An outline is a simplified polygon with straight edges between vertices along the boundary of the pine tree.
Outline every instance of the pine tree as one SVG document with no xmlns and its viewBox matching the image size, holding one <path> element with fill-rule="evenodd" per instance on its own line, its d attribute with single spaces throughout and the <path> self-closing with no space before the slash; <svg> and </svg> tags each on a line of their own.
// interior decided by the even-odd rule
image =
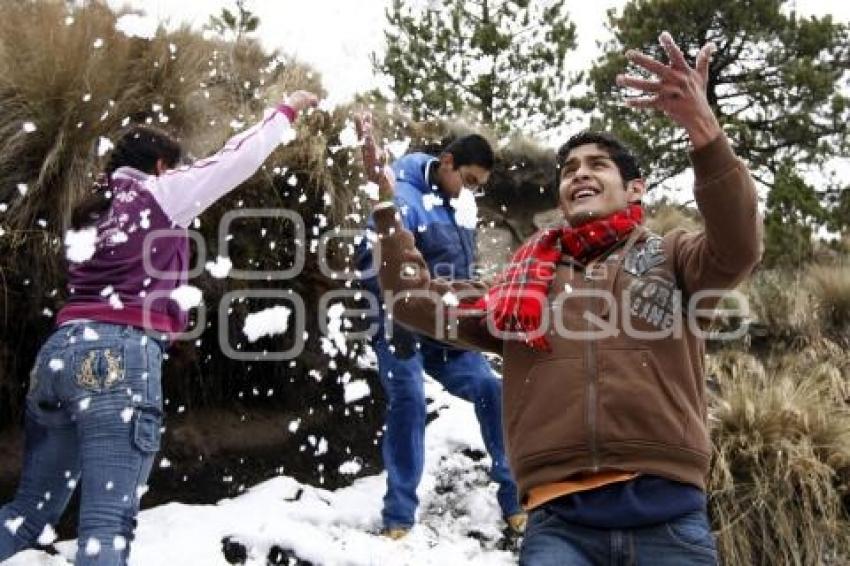
<svg viewBox="0 0 850 566">
<path fill-rule="evenodd" d="M 633 148 L 650 171 L 650 186 L 657 185 L 689 168 L 687 136 L 661 115 L 638 113 L 622 106 L 623 96 L 615 83 L 615 77 L 627 67 L 623 52 L 630 47 L 663 58 L 657 39 L 660 30 L 668 30 L 692 60 L 701 45 L 712 40 L 717 47 L 709 72 L 708 99 L 739 154 L 750 166 L 755 179 L 769 190 L 782 192 L 768 199 L 766 262 L 771 263 L 781 259 L 783 247 L 791 237 L 802 260 L 810 254 L 805 237 L 815 229 L 813 223 L 825 221 L 826 196 L 837 191 L 826 177 L 814 184 L 804 172 L 822 168 L 829 160 L 846 154 L 850 140 L 850 101 L 847 96 L 850 44 L 847 26 L 832 21 L 831 16 L 802 18 L 788 8 L 788 0 L 631 0 L 619 15 L 609 10 L 609 26 L 615 38 L 605 45 L 605 52 L 588 73 L 588 83 L 593 92 L 573 103 L 577 107 L 596 114 L 591 127 L 613 131 Z"/>
<path fill-rule="evenodd" d="M 256 31 L 259 25 L 259 18 L 245 7 L 246 0 L 236 0 L 236 14 L 227 8 L 222 8 L 221 12 L 219 16 L 211 15 L 208 22 L 204 27 L 217 33 L 223 37 L 228 33 L 232 33 L 237 42 L 247 34 Z"/>
<path fill-rule="evenodd" d="M 570 80 L 564 68 L 566 54 L 576 46 L 575 28 L 564 8 L 565 0 L 431 0 L 427 6 L 403 0 L 393 0 L 392 6 L 386 12 L 389 28 L 385 33 L 387 45 L 385 57 L 372 56 L 376 70 L 388 74 L 394 81 L 394 92 L 399 101 L 411 110 L 415 119 L 431 119 L 465 112 L 473 118 L 502 131 L 519 127 L 536 132 L 565 120 L 566 90 Z"/>
</svg>

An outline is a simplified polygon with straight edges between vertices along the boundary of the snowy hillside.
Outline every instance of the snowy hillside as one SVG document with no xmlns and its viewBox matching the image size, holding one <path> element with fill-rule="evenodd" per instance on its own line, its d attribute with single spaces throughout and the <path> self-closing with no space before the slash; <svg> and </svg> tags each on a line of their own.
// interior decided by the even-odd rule
<svg viewBox="0 0 850 566">
<path fill-rule="evenodd" d="M 516 541 L 506 538 L 495 495 L 496 486 L 486 477 L 490 459 L 486 457 L 472 406 L 444 392 L 437 382 L 426 381 L 429 412 L 437 417 L 426 430 L 426 471 L 419 490 L 420 502 L 419 523 L 407 538 L 394 542 L 378 535 L 385 475 L 361 478 L 347 488 L 331 492 L 305 485 L 285 476 L 262 483 L 237 498 L 224 500 L 215 505 L 168 504 L 141 512 L 130 565 L 136 566 L 226 566 L 223 540 L 229 538 L 228 557 L 235 563 L 258 566 L 268 564 L 304 564 L 344 566 L 464 565 L 497 566 L 515 563 Z M 24 552 L 3 564 L 7 566 L 68 565 L 77 541 L 56 542 L 60 557 L 34 551 Z"/>
</svg>

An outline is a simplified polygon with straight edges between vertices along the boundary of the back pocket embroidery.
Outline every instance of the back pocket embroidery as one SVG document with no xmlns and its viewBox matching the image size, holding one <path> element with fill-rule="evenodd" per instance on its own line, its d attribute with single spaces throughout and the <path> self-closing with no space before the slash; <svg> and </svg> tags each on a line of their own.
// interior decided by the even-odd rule
<svg viewBox="0 0 850 566">
<path fill-rule="evenodd" d="M 102 387 L 107 388 L 124 379 L 123 356 L 120 350 L 110 349 L 97 349 L 88 351 L 80 364 L 76 374 L 76 382 L 80 387 L 91 390 L 97 390 Z"/>
</svg>

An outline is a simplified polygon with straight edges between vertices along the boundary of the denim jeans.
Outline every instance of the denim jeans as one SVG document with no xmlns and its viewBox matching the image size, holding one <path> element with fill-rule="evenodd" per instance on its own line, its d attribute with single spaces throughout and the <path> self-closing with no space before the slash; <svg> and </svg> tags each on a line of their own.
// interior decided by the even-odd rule
<svg viewBox="0 0 850 566">
<path fill-rule="evenodd" d="M 587 527 L 564 521 L 558 514 L 557 502 L 542 505 L 531 512 L 521 550 L 519 565 L 524 566 L 712 566 L 717 564 L 715 545 L 705 510 L 692 512 L 658 525 L 627 529 L 604 529 Z"/>
<path fill-rule="evenodd" d="M 50 529 L 59 519 L 76 487 L 81 488 L 76 566 L 127 564 L 141 498 L 159 445 L 162 416 L 161 378 L 162 344 L 131 327 L 92 322 L 63 325 L 50 336 L 40 350 L 30 377 L 30 388 L 26 401 L 24 462 L 20 484 L 14 500 L 0 508 L 0 561 L 49 538 Z"/>
<path fill-rule="evenodd" d="M 392 353 L 384 340 L 375 340 L 373 344 L 377 355 L 380 378 L 388 398 L 386 425 L 382 447 L 383 460 L 388 477 L 383 512 L 384 526 L 388 528 L 409 527 L 414 524 L 418 500 L 416 491 L 422 475 L 424 463 L 424 434 L 426 422 L 426 405 L 423 388 L 423 370 L 442 384 L 451 394 L 473 403 L 485 446 L 492 460 L 490 478 L 498 484 L 497 498 L 504 517 L 520 512 L 516 487 L 508 467 L 503 440 L 501 414 L 501 383 L 484 357 L 477 352 L 455 351 L 444 357 L 444 349 L 422 345 L 422 350 L 403 353 Z"/>
</svg>

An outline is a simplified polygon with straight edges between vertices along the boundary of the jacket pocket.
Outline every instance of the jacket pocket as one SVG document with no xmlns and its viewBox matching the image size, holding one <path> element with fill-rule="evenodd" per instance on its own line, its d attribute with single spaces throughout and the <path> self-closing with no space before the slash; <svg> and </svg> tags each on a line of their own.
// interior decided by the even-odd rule
<svg viewBox="0 0 850 566">
<path fill-rule="evenodd" d="M 599 394 L 596 415 L 597 427 L 602 441 L 630 441 L 634 440 L 680 446 L 684 440 L 685 420 L 683 392 L 676 375 L 662 375 L 658 364 L 650 350 L 645 349 L 627 350 L 601 350 L 598 383 Z"/>
<path fill-rule="evenodd" d="M 136 448 L 142 452 L 147 453 L 155 453 L 159 451 L 161 442 L 161 430 L 162 414 L 156 407 L 150 406 L 140 406 L 136 408 L 133 424 L 133 442 Z"/>
<path fill-rule="evenodd" d="M 586 444 L 584 373 L 581 358 L 562 358 L 540 362 L 532 366 L 524 378 L 520 376 L 505 382 L 503 391 L 506 419 L 506 428 L 512 459 L 521 459 L 543 453 L 573 448 Z"/>
</svg>

